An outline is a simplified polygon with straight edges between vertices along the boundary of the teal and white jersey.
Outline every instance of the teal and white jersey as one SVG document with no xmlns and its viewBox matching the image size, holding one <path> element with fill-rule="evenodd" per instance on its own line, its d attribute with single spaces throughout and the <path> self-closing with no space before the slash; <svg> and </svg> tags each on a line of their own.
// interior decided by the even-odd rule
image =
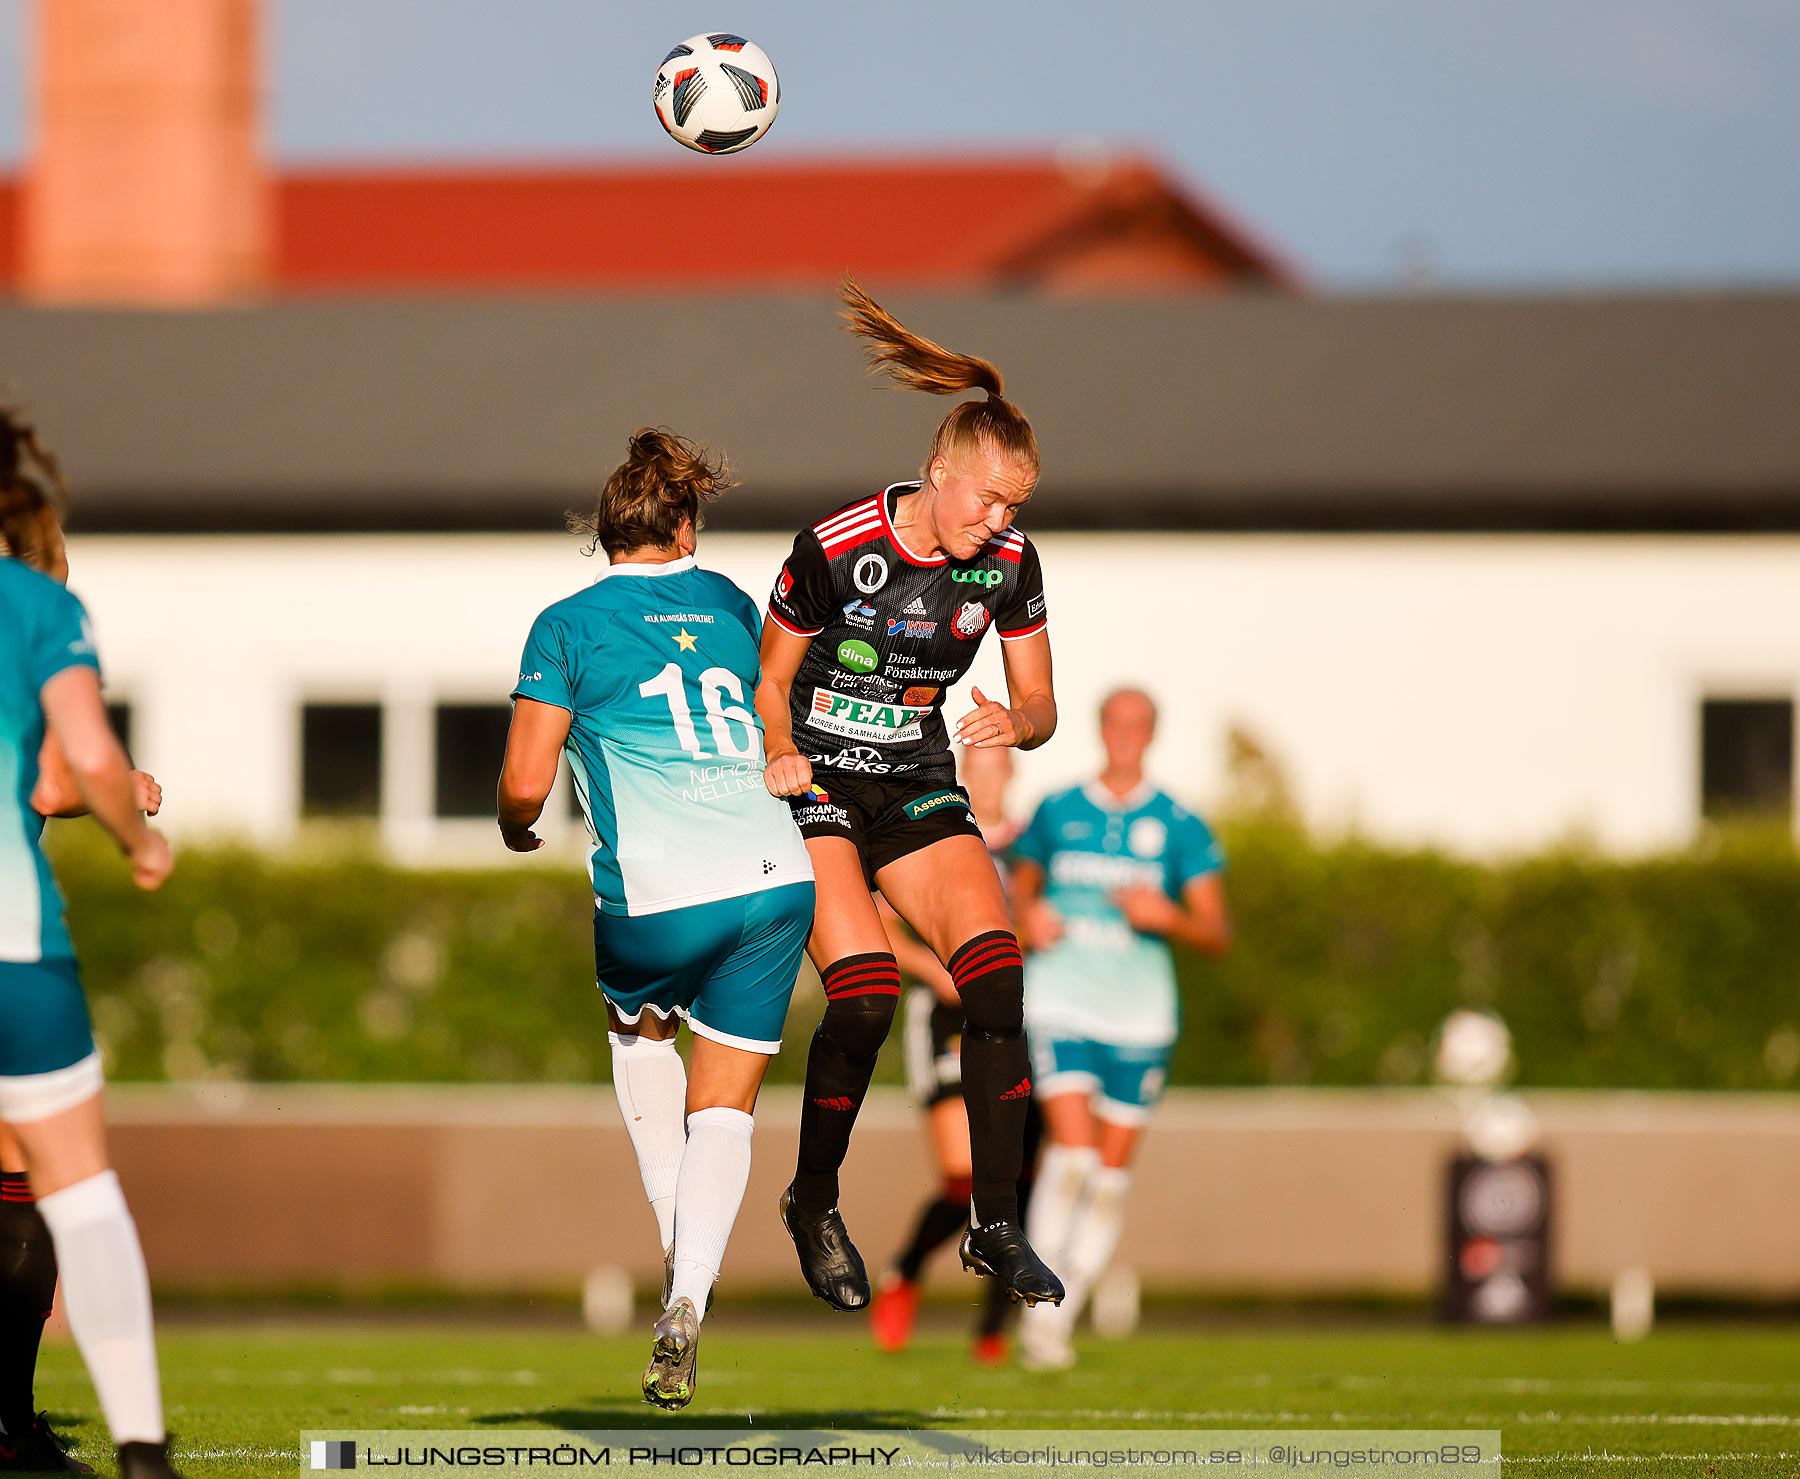
<svg viewBox="0 0 1800 1479">
<path fill-rule="evenodd" d="M 0 558 L 0 962 L 32 962 L 73 959 L 73 950 L 64 918 L 63 904 L 40 845 L 44 822 L 29 804 L 38 779 L 38 758 L 46 730 L 39 692 L 50 679 L 73 665 L 99 669 L 94 643 L 82 603 L 57 582 L 10 558 Z"/>
<path fill-rule="evenodd" d="M 759 663 L 760 608 L 728 579 L 697 567 L 692 557 L 664 564 L 614 564 L 591 587 L 546 609 L 532 626 L 513 695 L 563 707 L 573 715 L 566 751 L 592 838 L 592 877 L 597 908 L 610 914 L 645 915 L 813 879 L 811 863 L 787 804 L 765 790 L 762 723 L 753 710 Z"/>
<path fill-rule="evenodd" d="M 1037 863 L 1045 872 L 1044 899 L 1062 917 L 1064 934 L 1052 948 L 1029 955 L 1026 963 L 1025 1014 L 1029 1030 L 1120 1045 L 1155 1046 L 1174 1042 L 1179 1030 L 1178 998 L 1171 951 L 1163 939 L 1135 932 L 1111 896 L 1123 889 L 1147 885 L 1177 899 L 1191 880 L 1224 869 L 1223 852 L 1206 823 L 1147 782 L 1123 800 L 1092 782 L 1046 798 L 1012 849 L 1017 857 Z"/>
</svg>

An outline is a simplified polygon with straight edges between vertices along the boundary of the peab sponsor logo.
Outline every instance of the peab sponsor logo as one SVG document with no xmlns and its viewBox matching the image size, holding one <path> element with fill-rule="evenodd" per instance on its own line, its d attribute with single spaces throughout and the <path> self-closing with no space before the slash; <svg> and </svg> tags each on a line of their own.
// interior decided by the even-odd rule
<svg viewBox="0 0 1800 1479">
<path fill-rule="evenodd" d="M 922 707 L 865 700 L 833 689 L 815 688 L 806 723 L 809 727 L 850 739 L 889 743 L 917 741 L 923 737 L 918 720 L 930 711 Z"/>
<path fill-rule="evenodd" d="M 995 569 L 969 568 L 969 569 L 951 569 L 950 576 L 953 583 L 973 584 L 992 589 L 1002 584 L 1005 579 L 1005 572 Z"/>
<path fill-rule="evenodd" d="M 954 635 L 961 640 L 973 640 L 981 636 L 986 629 L 991 618 L 988 609 L 979 601 L 970 601 L 962 604 L 958 610 L 952 624 Z"/>
</svg>

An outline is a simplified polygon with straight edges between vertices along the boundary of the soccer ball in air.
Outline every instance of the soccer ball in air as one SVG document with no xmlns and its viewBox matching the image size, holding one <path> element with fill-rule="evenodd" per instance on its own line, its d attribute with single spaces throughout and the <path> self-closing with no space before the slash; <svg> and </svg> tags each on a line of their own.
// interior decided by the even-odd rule
<svg viewBox="0 0 1800 1479">
<path fill-rule="evenodd" d="M 653 102 L 660 124 L 676 141 L 693 150 L 714 154 L 739 152 L 759 140 L 773 123 L 779 107 L 779 85 L 774 68 L 764 51 L 744 38 L 725 31 L 693 36 L 674 47 L 659 67 L 654 83 Z"/>
</svg>

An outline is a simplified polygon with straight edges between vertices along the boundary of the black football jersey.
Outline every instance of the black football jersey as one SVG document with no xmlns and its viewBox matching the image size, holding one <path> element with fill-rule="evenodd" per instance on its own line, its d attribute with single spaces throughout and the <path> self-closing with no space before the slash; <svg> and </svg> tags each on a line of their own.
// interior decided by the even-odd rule
<svg viewBox="0 0 1800 1479">
<path fill-rule="evenodd" d="M 919 489 L 917 481 L 892 485 L 880 493 L 845 506 L 799 534 L 770 597 L 769 615 L 783 630 L 813 639 L 790 691 L 794 741 L 816 768 L 873 777 L 902 776 L 953 783 L 956 771 L 941 708 L 951 685 L 964 678 L 990 625 L 1007 641 L 1033 636 L 1047 625 L 1041 568 L 1036 548 L 1017 528 L 997 536 L 968 562 L 915 556 L 898 538 L 892 520 L 896 498 Z"/>
</svg>

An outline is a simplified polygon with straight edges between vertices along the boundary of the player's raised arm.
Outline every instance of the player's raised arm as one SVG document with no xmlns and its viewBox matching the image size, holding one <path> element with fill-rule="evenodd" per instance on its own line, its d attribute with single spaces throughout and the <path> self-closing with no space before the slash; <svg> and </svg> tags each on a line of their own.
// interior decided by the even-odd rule
<svg viewBox="0 0 1800 1479">
<path fill-rule="evenodd" d="M 766 767 L 764 782 L 772 796 L 799 796 L 812 781 L 812 766 L 805 755 L 799 754 L 792 730 L 790 703 L 792 685 L 813 639 L 795 634 L 773 619 L 765 621 L 761 641 L 761 677 L 755 694 L 755 708 L 763 723 Z"/>
</svg>

